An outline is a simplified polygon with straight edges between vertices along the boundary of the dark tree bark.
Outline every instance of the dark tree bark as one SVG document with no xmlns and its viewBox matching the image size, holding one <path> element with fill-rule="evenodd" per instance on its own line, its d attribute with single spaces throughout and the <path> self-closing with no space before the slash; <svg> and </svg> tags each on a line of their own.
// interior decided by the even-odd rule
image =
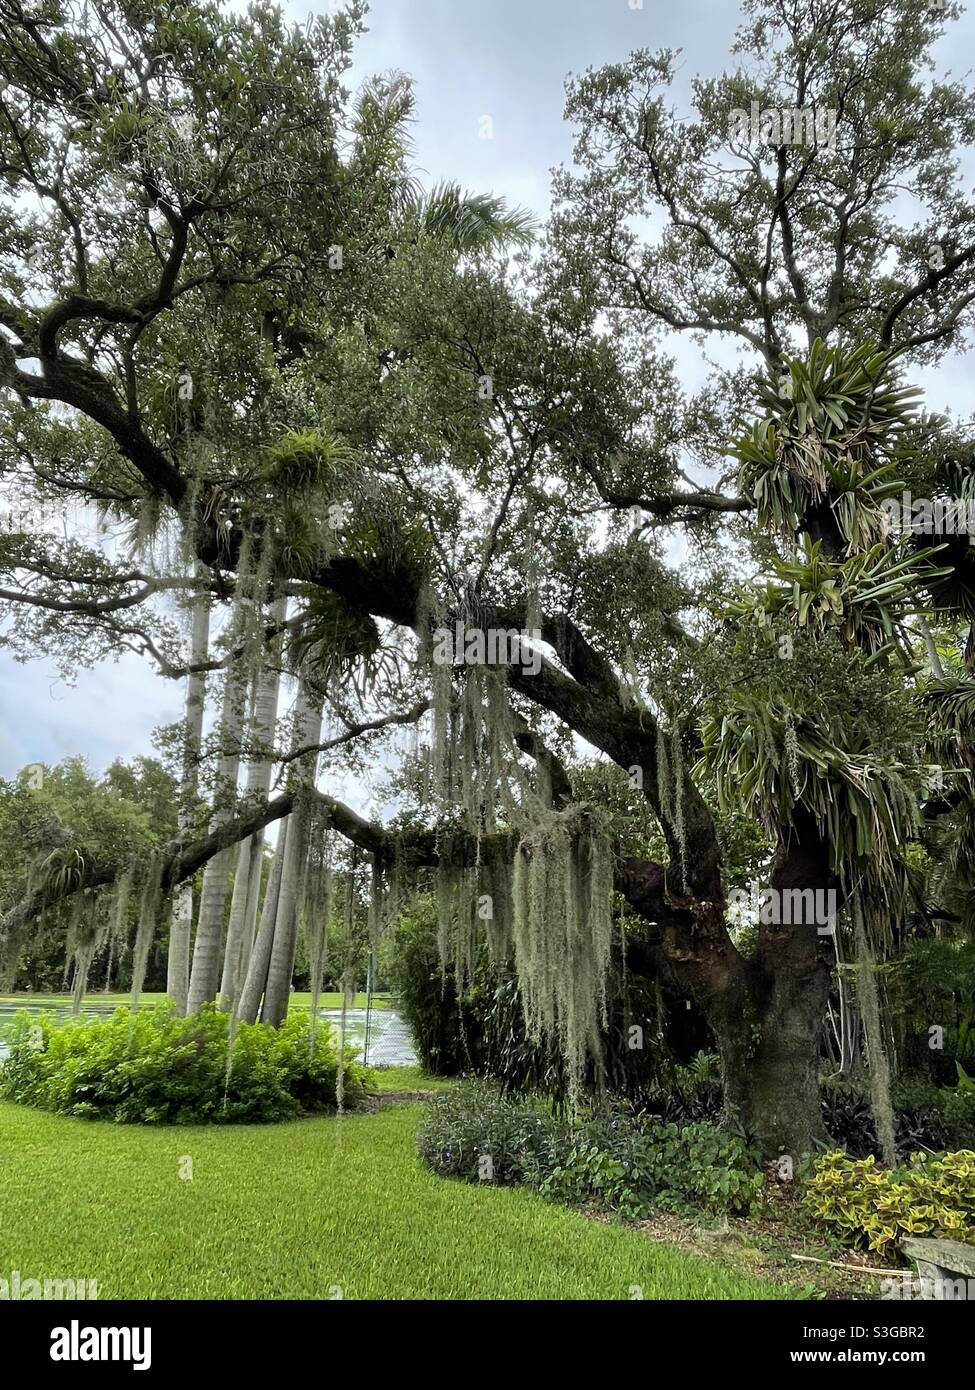
<svg viewBox="0 0 975 1390">
<path fill-rule="evenodd" d="M 831 965 L 830 937 L 822 932 L 818 911 L 825 899 L 813 896 L 835 890 L 835 881 L 829 871 L 827 848 L 811 815 L 801 812 L 785 830 L 776 852 L 770 884 L 776 903 L 798 908 L 801 920 L 781 921 L 784 912 L 768 910 L 754 955 L 742 957 L 728 936 L 723 919 L 723 902 L 679 904 L 667 890 L 665 871 L 661 865 L 631 861 L 624 867 L 622 888 L 631 907 L 657 928 L 628 952 L 629 969 L 646 974 L 662 970 L 695 1001 L 711 1028 L 720 1059 L 728 1123 L 740 1125 L 769 1158 L 788 1153 L 795 1159 L 825 1138 L 820 1104 L 819 1069 Z"/>
</svg>

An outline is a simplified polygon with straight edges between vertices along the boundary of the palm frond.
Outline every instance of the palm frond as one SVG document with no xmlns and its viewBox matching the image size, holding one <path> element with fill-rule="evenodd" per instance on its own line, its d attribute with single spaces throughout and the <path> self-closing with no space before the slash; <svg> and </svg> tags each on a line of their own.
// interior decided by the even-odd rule
<svg viewBox="0 0 975 1390">
<path fill-rule="evenodd" d="M 434 237 L 449 244 L 459 255 L 472 254 L 513 244 L 526 245 L 531 239 L 536 225 L 530 213 L 520 208 L 509 208 L 503 199 L 491 195 L 466 192 L 458 184 L 444 181 L 417 199 L 414 209 L 422 235 Z"/>
<path fill-rule="evenodd" d="M 920 824 L 917 790 L 910 782 L 914 771 L 896 760 L 876 757 L 868 750 L 856 753 L 838 744 L 821 717 L 795 712 L 782 700 L 770 698 L 767 691 L 735 690 L 724 712 L 708 717 L 702 729 L 702 754 L 696 771 L 712 774 L 722 812 L 737 809 L 755 817 L 773 839 L 798 805 L 814 813 L 828 844 L 832 870 L 852 878 L 868 864 L 893 872 L 903 844 L 918 832 Z"/>
<path fill-rule="evenodd" d="M 412 155 L 413 147 L 409 132 L 409 124 L 413 116 L 415 101 L 412 79 L 400 72 L 391 72 L 372 78 L 364 84 L 355 101 L 353 111 L 353 125 L 356 159 L 376 167 L 402 162 Z"/>
<path fill-rule="evenodd" d="M 894 475 L 894 462 L 904 452 L 903 438 L 913 419 L 917 389 L 896 386 L 891 356 L 866 344 L 852 351 L 842 347 L 828 348 L 817 339 L 806 359 L 786 359 L 784 375 L 769 374 L 758 391 L 765 414 L 729 452 L 739 461 L 739 486 L 755 499 L 759 522 L 787 535 L 796 533 L 808 512 L 822 503 L 830 505 L 849 550 L 868 547 L 886 536 L 890 528 L 881 503 L 901 489 Z"/>
</svg>

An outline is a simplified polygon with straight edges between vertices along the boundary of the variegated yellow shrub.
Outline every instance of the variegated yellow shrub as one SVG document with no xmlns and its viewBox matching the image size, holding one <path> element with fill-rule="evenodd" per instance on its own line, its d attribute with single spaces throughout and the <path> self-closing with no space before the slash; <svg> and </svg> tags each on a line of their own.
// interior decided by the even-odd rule
<svg viewBox="0 0 975 1390">
<path fill-rule="evenodd" d="M 890 1252 L 896 1243 L 909 1236 L 928 1236 L 975 1242 L 975 1151 L 964 1150 L 931 1157 L 915 1154 L 910 1165 L 892 1171 L 878 1168 L 873 1157 L 853 1161 L 840 1151 L 832 1151 L 817 1159 L 803 1198 L 806 1210 L 817 1220 L 839 1232 L 847 1240 L 884 1253 Z"/>
</svg>

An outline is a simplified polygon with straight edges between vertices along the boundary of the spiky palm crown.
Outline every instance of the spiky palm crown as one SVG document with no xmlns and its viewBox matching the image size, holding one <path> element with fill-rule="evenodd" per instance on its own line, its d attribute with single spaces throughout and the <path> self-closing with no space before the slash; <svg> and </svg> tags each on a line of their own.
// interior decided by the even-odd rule
<svg viewBox="0 0 975 1390">
<path fill-rule="evenodd" d="M 758 390 L 762 416 L 730 452 L 739 460 L 739 485 L 755 501 L 759 525 L 787 537 L 804 529 L 808 516 L 824 503 L 829 506 L 848 553 L 884 541 L 890 532 L 880 502 L 902 490 L 897 471 L 918 390 L 897 385 L 891 355 L 866 345 L 853 350 L 827 346 L 817 338 L 806 360 L 787 357 L 782 374 L 771 369 Z"/>
<path fill-rule="evenodd" d="M 820 540 L 813 541 L 803 534 L 800 554 L 793 560 L 773 560 L 777 581 L 751 586 L 726 605 L 726 611 L 763 624 L 773 619 L 785 620 L 800 629 L 815 631 L 836 630 L 849 650 L 866 651 L 874 661 L 896 655 L 907 670 L 912 668 L 911 639 L 904 626 L 905 620 L 927 606 L 925 592 L 933 579 L 950 572 L 927 563 L 938 553 L 934 546 L 915 553 L 902 544 L 892 547 L 878 543 L 839 562 L 830 561 Z"/>
<path fill-rule="evenodd" d="M 375 662 L 381 653 L 382 643 L 378 627 L 372 617 L 354 608 L 333 592 L 315 587 L 309 593 L 301 624 L 292 636 L 288 650 L 289 659 L 295 670 L 304 669 L 312 673 L 323 690 L 331 683 L 340 684 L 351 683 L 360 696 L 365 698 L 375 679 Z"/>
<path fill-rule="evenodd" d="M 746 588 L 723 607 L 727 618 L 748 647 L 747 629 L 766 629 L 788 640 L 788 660 L 766 664 L 760 678 L 733 686 L 709 712 L 703 724 L 701 768 L 711 773 L 723 808 L 735 804 L 756 817 L 773 838 L 801 805 L 813 813 L 827 841 L 833 871 L 850 879 L 869 866 L 872 875 L 891 884 L 900 880 L 902 847 L 920 832 L 920 800 L 925 790 L 922 726 L 893 739 L 878 706 L 865 722 L 851 716 L 844 689 L 853 695 L 875 682 L 874 700 L 910 708 L 909 679 L 917 674 L 908 619 L 929 604 L 931 580 L 946 575 L 936 544 L 921 549 L 893 533 L 881 503 L 900 493 L 917 391 L 898 385 L 890 355 L 868 346 L 828 348 L 817 340 L 806 359 L 787 359 L 783 373 L 771 373 L 759 391 L 763 415 L 732 451 L 739 460 L 739 485 L 754 499 L 760 527 L 778 538 L 786 551 L 770 561 L 776 577 Z M 798 655 L 814 650 L 836 687 L 825 699 L 819 668 L 793 660 L 793 645 Z"/>
<path fill-rule="evenodd" d="M 428 193 L 415 198 L 409 208 L 409 213 L 415 220 L 420 234 L 434 237 L 447 243 L 458 255 L 469 255 L 509 245 L 524 245 L 532 238 L 534 223 L 531 215 L 523 209 L 507 207 L 503 199 L 487 194 L 476 194 L 463 191 L 458 184 L 443 181 Z"/>
<path fill-rule="evenodd" d="M 740 810 L 760 824 L 772 842 L 800 806 L 813 814 L 828 839 L 832 871 L 851 879 L 871 860 L 893 874 L 901 846 L 919 833 L 919 802 L 927 784 L 927 772 L 917 762 L 923 731 L 922 717 L 904 684 L 862 652 L 847 653 L 829 632 L 797 632 L 793 656 L 786 662 L 778 659 L 774 627 L 769 641 L 752 625 L 729 630 L 718 658 L 731 677 L 729 686 L 712 701 L 702 722 L 700 759 L 695 772 L 710 777 L 721 813 Z"/>
</svg>

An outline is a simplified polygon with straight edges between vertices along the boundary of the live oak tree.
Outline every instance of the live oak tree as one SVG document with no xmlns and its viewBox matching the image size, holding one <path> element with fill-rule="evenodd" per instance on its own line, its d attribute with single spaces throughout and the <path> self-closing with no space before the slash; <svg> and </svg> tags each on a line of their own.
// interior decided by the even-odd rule
<svg viewBox="0 0 975 1390">
<path fill-rule="evenodd" d="M 968 809 L 961 628 L 969 620 L 967 554 L 891 536 L 879 505 L 897 483 L 943 489 L 966 468 L 965 445 L 945 422 L 915 418 L 895 375 L 914 361 L 935 361 L 968 329 L 975 292 L 975 241 L 951 150 L 971 137 L 967 92 L 924 73 L 936 25 L 921 0 L 747 5 L 739 72 L 695 86 L 693 114 L 678 121 L 664 98 L 675 57 L 642 53 L 572 84 L 566 113 L 579 129 L 576 170 L 558 175 L 552 222 L 530 254 L 509 256 L 528 225 L 492 200 L 418 189 L 408 165 L 409 84 L 370 83 L 353 104 L 339 90 L 359 7 L 301 35 L 264 8 L 241 19 L 210 6 L 133 3 L 33 9 L 0 0 L 4 253 L 0 261 L 0 380 L 7 389 L 2 448 L 14 510 L 3 537 L 4 600 L 26 617 L 13 640 L 23 654 L 57 645 L 67 666 L 135 646 L 172 679 L 189 672 L 164 595 L 207 596 L 226 628 L 205 667 L 256 692 L 285 630 L 284 659 L 329 727 L 277 750 L 278 777 L 237 803 L 236 780 L 154 860 L 143 929 L 152 930 L 153 899 L 290 816 L 244 980 L 233 959 L 222 973 L 244 1016 L 282 1017 L 299 916 L 321 915 L 325 847 L 344 840 L 372 863 L 375 930 L 403 885 L 435 873 L 443 954 L 463 977 L 483 929 L 497 959 L 515 962 L 532 1031 L 556 1036 L 575 1074 L 595 1044 L 609 969 L 665 974 L 704 1010 L 720 1053 L 727 1100 L 769 1154 L 807 1150 L 819 1136 L 818 1059 L 834 941 L 812 923 L 763 922 L 752 954 L 737 950 L 727 922 L 721 807 L 745 811 L 766 835 L 774 890 L 836 890 L 864 977 L 907 892 L 902 849 L 928 815 L 963 825 Z M 743 145 L 729 134 L 731 113 L 752 104 L 835 110 L 836 145 Z M 402 762 L 403 814 L 388 824 L 361 816 L 323 789 L 345 755 L 358 770 Z M 641 801 L 666 852 L 650 858 L 646 830 L 577 795 L 593 752 Z M 666 351 L 671 332 L 741 344 L 696 395 L 682 391 Z M 116 881 L 125 865 L 92 858 L 68 880 L 36 882 L 3 921 L 8 938 L 47 900 Z M 65 502 L 100 509 L 118 544 L 56 543 L 46 522 Z M 221 982 L 217 913 L 202 936 L 198 1001 L 214 997 Z M 868 1036 L 882 1111 L 883 1061 L 867 982 Z M 437 661 L 437 632 L 463 634 L 454 664 Z M 935 762 L 958 770 L 934 798 L 923 778 Z M 907 186 L 921 211 L 906 226 L 894 199 Z M 486 665 L 476 646 L 515 633 Z M 945 685 L 915 670 L 934 651 Z M 756 565 L 769 582 L 761 594 L 741 580 Z M 643 243 L 638 230 L 653 213 L 662 233 Z M 218 736 L 209 761 L 234 754 Z"/>
<path fill-rule="evenodd" d="M 281 627 L 274 608 L 305 593 L 293 585 L 323 548 L 335 550 L 343 502 L 316 516 L 341 467 L 353 477 L 355 460 L 333 436 L 357 429 L 360 448 L 368 431 L 360 406 L 388 365 L 386 332 L 363 329 L 382 300 L 394 246 L 437 241 L 447 259 L 525 236 L 525 216 L 445 183 L 424 194 L 405 166 L 405 130 L 413 95 L 404 79 L 369 84 L 349 109 L 337 82 L 361 16 L 357 7 L 302 34 L 285 30 L 275 14 L 239 23 L 210 10 L 139 7 L 36 11 L 14 5 L 4 13 L 12 159 L 8 163 L 10 251 L 4 374 L 15 386 L 6 441 L 14 504 L 4 556 L 21 619 L 8 642 L 20 655 L 47 649 L 68 670 L 129 647 L 149 654 L 166 677 L 189 676 L 187 731 L 181 736 L 185 832 L 191 832 L 197 762 L 212 763 L 211 830 L 220 830 L 235 799 L 241 701 L 254 689 L 257 742 L 266 744 L 274 717 L 259 687 L 273 675 L 277 637 L 323 627 L 325 647 L 341 662 L 344 638 L 336 642 L 336 614 L 306 609 Z M 216 855 L 204 851 L 203 930 L 197 929 L 194 1007 L 214 993 L 232 833 Z M 150 603 L 162 593 L 174 593 L 198 614 L 223 603 L 234 615 L 213 651 L 203 635 L 185 658 L 178 626 Z M 109 546 L 85 544 L 83 524 L 67 546 L 51 532 L 69 495 L 95 507 Z M 311 347 L 324 349 L 345 379 L 321 406 L 292 368 Z M 200 686 L 209 673 L 223 681 L 227 717 L 200 756 Z M 176 913 L 170 985 L 178 1003 L 187 989 L 186 895 Z M 266 747 L 254 752 L 245 798 L 266 783 Z M 17 299 L 49 296 L 52 313 L 20 311 Z M 317 341 L 296 318 L 299 304 L 324 337 Z M 105 864 L 86 870 L 94 880 L 113 876 Z M 138 295 L 115 270 L 123 259 Z M 178 880 L 166 870 L 152 896 Z M 342 236 L 356 251 L 344 265 Z M 331 416 L 332 438 L 315 427 Z M 240 910 L 252 922 L 254 896 Z M 177 493 L 158 491 L 164 474 Z M 68 406 L 37 410 L 36 400 Z M 121 434 L 103 428 L 110 415 Z M 295 894 L 286 877 L 282 900 Z"/>
<path fill-rule="evenodd" d="M 739 613 L 805 633 L 835 625 L 836 636 L 802 664 L 747 650 L 705 690 L 704 760 L 719 770 L 718 792 L 762 819 L 776 844 L 771 887 L 837 889 L 864 947 L 866 912 L 876 933 L 896 929 L 904 869 L 899 853 L 918 832 L 925 753 L 916 720 L 890 706 L 910 704 L 898 655 L 930 634 L 909 615 L 937 604 L 970 619 L 967 534 L 926 561 L 916 541 L 896 549 L 880 506 L 909 481 L 922 497 L 963 488 L 970 450 L 939 421 L 925 420 L 906 441 L 905 396 L 891 396 L 890 363 L 935 362 L 971 324 L 975 243 L 954 149 L 971 138 L 970 96 L 962 85 L 927 77 L 928 49 L 943 20 L 922 4 L 753 5 L 746 5 L 738 72 L 694 85 L 694 118 L 680 120 L 664 100 L 676 55 L 645 53 L 581 79 L 570 88 L 568 111 L 582 126 L 575 152 L 581 171 L 560 176 L 554 237 L 561 257 L 586 265 L 621 334 L 639 344 L 670 330 L 739 344 L 739 367 L 720 370 L 699 405 L 754 403 L 763 418 L 740 450 L 739 495 L 700 499 L 697 513 L 741 510 L 754 559 L 785 581 L 739 605 Z M 705 999 L 725 1065 L 726 1091 L 766 1139 L 794 1151 L 817 1136 L 818 1043 L 832 953 L 831 941 L 808 927 L 763 923 L 756 951 L 745 961 L 729 944 L 715 905 L 722 899 L 714 830 L 701 816 L 687 841 L 687 863 L 698 866 L 691 920 L 664 946 Z M 758 110 L 830 112 L 836 119 L 836 143 L 743 143 L 731 112 Z M 647 489 L 645 473 L 625 457 L 587 467 L 598 494 L 613 508 L 641 507 L 656 525 L 674 515 L 674 502 Z M 655 211 L 663 229 L 651 244 L 642 243 L 633 221 Z M 917 218 L 905 223 L 894 200 L 907 190 Z M 871 961 L 864 958 L 864 995 L 871 994 Z M 699 456 L 709 461 L 707 432 L 700 433 Z M 756 366 L 767 379 L 755 402 Z"/>
</svg>

